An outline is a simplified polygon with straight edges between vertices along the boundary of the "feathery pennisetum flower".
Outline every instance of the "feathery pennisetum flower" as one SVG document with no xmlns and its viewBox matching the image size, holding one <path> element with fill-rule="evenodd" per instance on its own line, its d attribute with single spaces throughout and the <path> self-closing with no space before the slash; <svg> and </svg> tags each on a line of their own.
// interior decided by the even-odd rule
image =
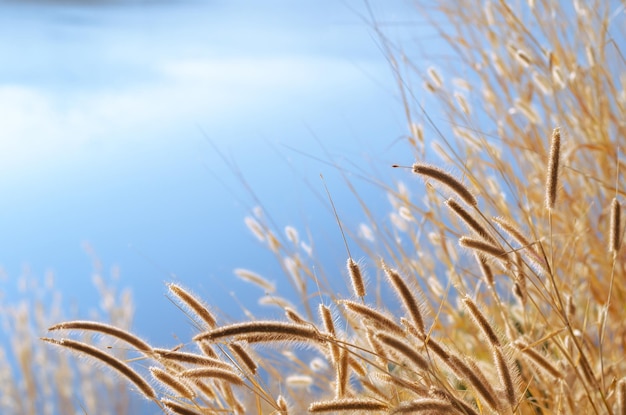
<svg viewBox="0 0 626 415">
<path fill-rule="evenodd" d="M 531 59 L 526 52 L 520 49 L 517 49 L 514 54 L 514 56 L 519 63 L 524 67 L 528 67 L 532 64 L 532 60 Z"/>
<path fill-rule="evenodd" d="M 219 327 L 199 334 L 194 337 L 194 341 L 208 340 L 212 341 L 223 338 L 244 335 L 268 334 L 283 335 L 297 339 L 312 340 L 319 339 L 319 333 L 313 326 L 277 321 L 249 321 Z"/>
<path fill-rule="evenodd" d="M 290 226 L 286 226 L 285 229 L 285 233 L 287 238 L 294 246 L 298 246 L 299 242 L 299 236 L 298 232 L 294 227 Z"/>
<path fill-rule="evenodd" d="M 184 371 L 180 373 L 180 376 L 184 378 L 211 378 L 223 380 L 235 385 L 241 385 L 244 383 L 242 378 L 234 372 L 230 370 L 220 368 L 210 367 L 202 367 L 198 368 L 190 369 Z"/>
<path fill-rule="evenodd" d="M 334 323 L 331 311 L 329 307 L 323 304 L 319 304 L 319 310 L 325 330 L 330 336 L 334 338 L 336 336 Z M 329 344 L 331 355 L 332 360 L 336 365 L 339 359 L 340 353 L 337 343 L 330 341 Z"/>
<path fill-rule="evenodd" d="M 413 365 L 422 370 L 428 370 L 428 361 L 418 353 L 413 346 L 402 340 L 392 335 L 383 332 L 375 333 L 375 338 L 379 340 L 383 344 L 399 353 L 408 359 Z"/>
<path fill-rule="evenodd" d="M 216 358 L 206 356 L 194 353 L 177 351 L 173 351 L 166 349 L 155 348 L 154 351 L 160 358 L 173 361 L 205 366 L 214 367 L 231 368 L 231 365 Z"/>
<path fill-rule="evenodd" d="M 493 387 L 476 364 L 471 359 L 469 364 L 453 354 L 449 354 L 444 362 L 453 370 L 455 374 L 466 381 L 482 399 L 490 407 L 495 410 L 499 410 L 499 401 Z"/>
<path fill-rule="evenodd" d="M 348 300 L 342 300 L 341 303 L 350 311 L 360 316 L 380 329 L 395 333 L 400 335 L 404 334 L 402 328 L 391 319 L 380 312 L 366 305 Z"/>
<path fill-rule="evenodd" d="M 223 397 L 226 402 L 231 408 L 232 412 L 237 415 L 242 415 L 245 413 L 245 409 L 243 405 L 239 400 L 234 394 L 232 390 L 232 384 L 225 382 L 220 382 L 220 388 Z"/>
<path fill-rule="evenodd" d="M 335 337 L 335 328 L 333 320 L 332 313 L 329 307 L 321 303 L 319 306 L 320 317 L 321 316 L 324 327 L 327 333 Z"/>
<path fill-rule="evenodd" d="M 464 95 L 460 92 L 456 90 L 453 94 L 453 95 L 459 106 L 464 115 L 469 116 L 471 111 L 470 107 Z"/>
<path fill-rule="evenodd" d="M 179 415 L 201 415 L 206 412 L 199 412 L 191 408 L 198 407 L 194 405 L 184 405 L 182 404 L 167 398 L 162 398 L 160 402 L 170 411 L 174 414 Z"/>
<path fill-rule="evenodd" d="M 293 388 L 309 388 L 314 382 L 313 376 L 305 375 L 290 375 L 285 378 L 286 384 Z"/>
<path fill-rule="evenodd" d="M 188 399 L 193 399 L 195 395 L 192 389 L 186 384 L 177 377 L 171 374 L 166 371 L 154 366 L 149 368 L 150 371 L 153 377 L 163 384 L 167 386 L 174 391 L 179 395 Z"/>
<path fill-rule="evenodd" d="M 550 210 L 554 209 L 557 194 L 559 170 L 560 150 L 561 141 L 560 128 L 556 127 L 553 131 L 551 139 L 550 149 L 546 182 L 546 207 Z"/>
<path fill-rule="evenodd" d="M 610 233 L 609 250 L 616 253 L 619 249 L 620 241 L 620 230 L 621 226 L 620 222 L 621 210 L 621 206 L 619 202 L 616 198 L 613 198 L 611 203 L 610 224 Z"/>
<path fill-rule="evenodd" d="M 445 203 L 457 216 L 461 218 L 470 229 L 477 233 L 480 237 L 484 239 L 491 244 L 495 246 L 496 242 L 492 236 L 488 232 L 485 227 L 481 224 L 455 200 L 453 198 L 449 198 Z"/>
<path fill-rule="evenodd" d="M 293 322 L 299 324 L 305 324 L 308 322 L 294 310 L 290 307 L 285 307 L 284 310 L 286 317 Z"/>
<path fill-rule="evenodd" d="M 102 362 L 115 370 L 138 387 L 138 388 L 146 398 L 156 400 L 156 394 L 152 387 L 141 376 L 125 363 L 118 359 L 106 353 L 95 347 L 85 343 L 69 339 L 63 339 L 41 338 L 41 340 L 52 344 L 67 348 L 93 358 Z"/>
<path fill-rule="evenodd" d="M 494 217 L 493 220 L 498 224 L 500 228 L 516 241 L 523 247 L 531 247 L 531 244 L 521 231 L 512 223 L 504 217 Z"/>
<path fill-rule="evenodd" d="M 335 398 L 340 399 L 346 396 L 347 392 L 349 376 L 349 370 L 348 372 L 349 364 L 349 351 L 345 348 L 340 348 L 338 354 L 337 359 L 335 363 L 336 381 L 336 385 Z"/>
<path fill-rule="evenodd" d="M 467 381 L 481 398 L 493 409 L 497 410 L 499 406 L 496 394 L 492 386 L 486 379 L 481 370 L 470 360 L 470 365 L 455 355 L 448 352 L 433 338 L 430 338 L 424 342 L 426 349 L 433 352 L 439 359 L 454 372 L 456 376 Z"/>
<path fill-rule="evenodd" d="M 387 363 L 388 355 L 377 338 L 372 330 L 366 330 L 366 338 L 371 349 L 372 354 L 376 357 L 379 362 L 384 365 Z"/>
<path fill-rule="evenodd" d="M 502 386 L 504 391 L 504 395 L 508 404 L 512 407 L 514 407 L 516 403 L 516 393 L 512 375 L 507 361 L 502 351 L 501 347 L 493 347 L 493 353 L 495 366 Z"/>
<path fill-rule="evenodd" d="M 266 233 L 264 229 L 256 219 L 251 217 L 247 217 L 243 220 L 248 228 L 252 233 L 260 242 L 264 242 L 266 239 Z"/>
<path fill-rule="evenodd" d="M 376 400 L 364 398 L 343 398 L 345 399 L 340 399 L 325 401 L 317 401 L 310 404 L 308 410 L 313 413 L 317 413 L 341 411 L 375 411 L 379 412 L 388 408 L 388 405 L 382 402 Z"/>
<path fill-rule="evenodd" d="M 483 256 L 477 253 L 474 254 L 476 260 L 478 263 L 485 282 L 489 288 L 494 286 L 494 278 L 493 273 L 491 268 Z"/>
<path fill-rule="evenodd" d="M 201 342 L 196 342 L 196 343 L 199 348 L 207 357 L 215 359 L 219 359 L 218 355 L 213 348 L 213 344 L 205 341 L 199 341 Z"/>
<path fill-rule="evenodd" d="M 284 395 L 279 395 L 277 399 L 276 400 L 276 404 L 278 408 L 279 412 L 279 415 L 287 415 L 288 411 L 288 405 L 286 399 L 282 396 Z"/>
<path fill-rule="evenodd" d="M 350 257 L 347 261 L 347 266 L 350 277 L 355 295 L 360 298 L 364 297 L 366 293 L 365 289 L 365 285 L 362 273 L 359 265 Z"/>
<path fill-rule="evenodd" d="M 238 358 L 238 362 L 243 364 L 251 374 L 256 374 L 257 368 L 257 364 L 249 353 L 243 345 L 235 343 L 229 343 L 228 347 L 234 355 Z"/>
<path fill-rule="evenodd" d="M 171 283 L 167 285 L 169 289 L 184 305 L 188 307 L 211 328 L 216 327 L 216 320 L 206 306 L 201 301 L 197 299 L 190 293 L 178 284 Z"/>
<path fill-rule="evenodd" d="M 244 281 L 249 282 L 258 286 L 265 290 L 267 293 L 271 293 L 275 292 L 275 285 L 264 278 L 260 275 L 252 271 L 246 269 L 240 268 L 234 269 L 234 274 L 239 278 Z"/>
<path fill-rule="evenodd" d="M 490 324 L 487 320 L 483 314 L 474 302 L 470 297 L 466 295 L 463 299 L 463 302 L 467 308 L 473 320 L 483 333 L 493 348 L 494 347 L 500 347 L 500 342 L 497 336 L 493 330 Z"/>
<path fill-rule="evenodd" d="M 391 410 L 390 414 L 412 414 L 424 412 L 426 413 L 430 412 L 439 413 L 449 413 L 453 408 L 450 402 L 440 400 L 431 398 L 422 398 L 404 402 Z"/>
<path fill-rule="evenodd" d="M 538 352 L 528 346 L 527 344 L 520 340 L 516 340 L 514 343 L 515 347 L 519 349 L 522 353 L 538 367 L 551 376 L 556 379 L 563 378 L 564 374 L 561 370 L 557 369 L 551 362 Z"/>
<path fill-rule="evenodd" d="M 486 242 L 465 236 L 464 236 L 459 239 L 459 244 L 464 247 L 473 249 L 479 253 L 486 254 L 495 257 L 499 259 L 505 259 L 506 253 L 503 249 L 497 246 L 492 245 Z"/>
<path fill-rule="evenodd" d="M 468 188 L 457 179 L 450 174 L 439 168 L 428 164 L 416 163 L 411 167 L 414 173 L 431 178 L 445 185 L 461 198 L 466 203 L 471 206 L 477 206 L 477 201 L 474 195 L 470 192 Z"/>
<path fill-rule="evenodd" d="M 125 330 L 113 326 L 109 324 L 89 321 L 75 320 L 77 321 L 72 321 L 56 324 L 48 328 L 49 331 L 64 330 L 82 330 L 103 333 L 120 339 L 133 346 L 139 351 L 148 354 L 152 352 L 152 347 L 141 339 Z"/>
<path fill-rule="evenodd" d="M 433 82 L 434 86 L 437 88 L 441 88 L 443 85 L 443 81 L 441 76 L 437 70 L 433 67 L 429 67 L 427 70 L 428 74 Z"/>
<path fill-rule="evenodd" d="M 434 397 L 439 400 L 448 401 L 454 407 L 462 414 L 467 415 L 479 415 L 477 411 L 471 406 L 466 403 L 462 400 L 451 396 L 450 392 L 436 387 L 431 387 L 429 391 L 429 395 Z"/>
<path fill-rule="evenodd" d="M 419 308 L 419 304 L 408 285 L 396 270 L 389 268 L 383 261 L 382 263 L 383 269 L 395 291 L 400 298 L 412 321 L 419 334 L 423 336 L 425 332 L 423 317 Z"/>
</svg>

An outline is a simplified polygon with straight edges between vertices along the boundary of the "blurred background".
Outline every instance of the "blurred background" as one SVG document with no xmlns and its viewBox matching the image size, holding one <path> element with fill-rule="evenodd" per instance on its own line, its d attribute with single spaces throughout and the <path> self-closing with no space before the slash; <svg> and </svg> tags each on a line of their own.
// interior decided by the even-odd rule
<svg viewBox="0 0 626 415">
<path fill-rule="evenodd" d="M 246 227 L 243 218 L 259 205 L 278 228 L 293 225 L 329 270 L 336 270 L 337 288 L 345 290 L 345 249 L 318 175 L 324 174 L 342 220 L 354 230 L 363 219 L 355 197 L 347 190 L 337 167 L 346 169 L 371 210 L 387 212 L 385 191 L 361 177 L 383 179 L 408 172 L 392 172 L 391 163 L 409 164 L 414 161 L 402 141 L 408 130 L 390 66 L 372 24 L 372 16 L 396 44 L 408 46 L 421 35 L 410 3 L 402 1 L 267 1 L 253 5 L 243 1 L 41 1 L 0 1 L 0 254 L 2 302 L 10 303 L 25 295 L 44 297 L 51 286 L 63 294 L 60 302 L 68 317 L 91 318 L 102 311 L 101 297 L 91 281 L 95 272 L 132 291 L 135 310 L 133 331 L 158 346 L 173 346 L 194 333 L 186 318 L 167 300 L 165 282 L 178 281 L 201 296 L 218 311 L 225 322 L 242 318 L 242 304 L 256 312 L 256 299 L 264 293 L 233 277 L 233 268 L 248 268 L 275 282 L 281 295 L 289 295 L 289 287 L 271 252 L 262 247 Z M 28 279 L 47 280 L 47 284 L 28 286 Z M 280 315 L 280 309 L 260 313 Z"/>
</svg>

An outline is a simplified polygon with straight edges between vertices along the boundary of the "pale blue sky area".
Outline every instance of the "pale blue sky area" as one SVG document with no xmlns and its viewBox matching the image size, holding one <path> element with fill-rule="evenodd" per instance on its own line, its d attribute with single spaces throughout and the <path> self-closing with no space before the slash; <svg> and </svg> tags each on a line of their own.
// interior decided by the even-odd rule
<svg viewBox="0 0 626 415">
<path fill-rule="evenodd" d="M 191 334 L 183 316 L 165 297 L 165 283 L 175 278 L 230 314 L 241 317 L 228 292 L 236 291 L 240 299 L 250 302 L 261 294 L 233 278 L 232 270 L 238 266 L 255 270 L 284 288 L 288 286 L 272 258 L 247 231 L 242 220 L 256 204 L 209 144 L 204 134 L 229 158 L 234 160 L 279 226 L 294 225 L 304 236 L 310 228 L 321 258 L 329 260 L 328 268 L 337 267 L 337 286 L 344 286 L 341 274 L 346 255 L 333 216 L 306 185 L 323 195 L 319 174 L 325 174 L 341 215 L 350 227 L 360 222 L 353 198 L 340 183 L 338 171 L 314 158 L 328 159 L 315 137 L 325 144 L 334 159 L 352 171 L 376 169 L 391 178 L 391 163 L 411 164 L 412 156 L 398 140 L 407 130 L 392 73 L 371 29 L 358 13 L 366 13 L 363 1 L 310 1 L 218 2 L 103 2 L 81 7 L 82 2 L 0 2 L 0 219 L 0 264 L 6 273 L 2 286 L 6 301 L 17 297 L 15 282 L 26 264 L 39 279 L 51 269 L 69 307 L 75 303 L 83 318 L 97 305 L 97 294 L 91 283 L 91 259 L 80 246 L 85 240 L 91 244 L 106 268 L 118 266 L 122 274 L 118 285 L 132 287 L 136 304 L 135 331 L 158 345 L 175 345 L 174 333 L 184 340 Z M 402 24 L 415 16 L 408 1 L 370 1 L 378 20 L 397 24 L 385 28 L 402 39 Z M 372 209 L 383 212 L 387 209 L 386 194 L 362 183 L 363 196 L 372 202 Z"/>
</svg>

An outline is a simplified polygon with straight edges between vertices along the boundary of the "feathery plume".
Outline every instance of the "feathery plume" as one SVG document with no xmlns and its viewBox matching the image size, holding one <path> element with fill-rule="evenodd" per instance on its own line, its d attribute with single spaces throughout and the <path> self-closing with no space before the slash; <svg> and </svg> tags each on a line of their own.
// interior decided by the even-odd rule
<svg viewBox="0 0 626 415">
<path fill-rule="evenodd" d="M 546 182 L 546 208 L 550 210 L 554 209 L 557 193 L 559 170 L 560 150 L 561 139 L 560 130 L 557 126 L 553 131 L 551 140 Z"/>
</svg>

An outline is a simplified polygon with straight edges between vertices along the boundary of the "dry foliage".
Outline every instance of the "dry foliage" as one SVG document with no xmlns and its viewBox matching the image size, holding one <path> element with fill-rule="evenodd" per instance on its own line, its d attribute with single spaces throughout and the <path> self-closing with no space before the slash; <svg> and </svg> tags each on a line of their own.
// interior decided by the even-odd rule
<svg viewBox="0 0 626 415">
<path fill-rule="evenodd" d="M 624 6 L 602 1 L 521 1 L 459 1 L 424 7 L 420 14 L 428 17 L 455 54 L 446 64 L 446 79 L 432 66 L 424 70 L 388 39 L 376 23 L 371 23 L 396 75 L 411 132 L 406 141 L 414 157 L 412 170 L 398 170 L 399 176 L 419 175 L 425 183 L 384 187 L 392 202 L 391 227 L 363 206 L 371 222 L 360 227 L 365 237 L 358 241 L 372 274 L 384 275 L 399 301 L 389 299 L 363 282 L 360 265 L 347 253 L 354 298 L 338 298 L 330 291 L 310 245 L 300 243 L 296 229 L 288 227 L 285 240 L 259 215 L 245 219 L 252 232 L 276 255 L 301 299 L 298 308 L 274 294 L 270 300 L 285 309 L 285 321 L 254 320 L 224 325 L 201 300 L 178 285 L 169 285 L 171 294 L 197 323 L 198 333 L 186 347 L 189 351 L 141 350 L 149 365 L 156 396 L 145 395 L 165 411 L 176 414 L 246 413 L 435 413 L 478 414 L 625 413 L 626 265 L 623 246 L 624 226 L 620 221 L 626 167 L 621 151 L 626 145 L 625 59 L 619 46 L 624 37 Z M 425 93 L 438 103 L 450 131 L 435 127 L 419 102 Z M 120 365 L 117 370 L 146 394 L 137 377 L 151 378 L 138 367 L 132 376 Z M 263 287 L 265 280 L 248 272 L 243 277 Z M 317 317 L 311 299 L 324 298 Z M 103 334 L 124 338 L 125 334 L 102 330 Z M 422 80 L 425 89 L 416 88 L 415 77 Z M 427 141 L 423 124 L 434 133 Z M 441 156 L 443 162 L 432 164 L 433 155 Z M 419 198 L 411 197 L 408 187 L 415 188 Z"/>
</svg>

